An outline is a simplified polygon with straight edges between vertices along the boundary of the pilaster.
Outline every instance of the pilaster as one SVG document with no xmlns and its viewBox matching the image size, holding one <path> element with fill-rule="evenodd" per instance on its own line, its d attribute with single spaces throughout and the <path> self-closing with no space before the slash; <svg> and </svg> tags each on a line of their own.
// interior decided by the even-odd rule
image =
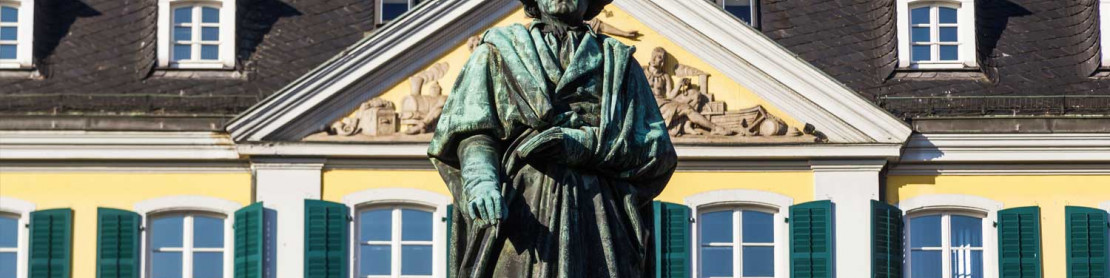
<svg viewBox="0 0 1110 278">
<path fill-rule="evenodd" d="M 268 242 L 265 263 L 266 273 L 265 277 L 288 278 L 302 277 L 304 273 L 304 199 L 321 199 L 322 183 L 322 170 L 325 159 L 256 158 L 251 160 L 254 179 L 254 194 L 256 202 L 262 202 L 267 211 L 267 224 L 272 231 L 267 237 Z"/>
<path fill-rule="evenodd" d="M 886 160 L 815 160 L 810 162 L 814 175 L 815 200 L 831 200 L 834 204 L 835 266 L 837 277 L 871 277 L 871 216 L 870 200 L 879 200 L 880 172 L 886 164 Z"/>
</svg>

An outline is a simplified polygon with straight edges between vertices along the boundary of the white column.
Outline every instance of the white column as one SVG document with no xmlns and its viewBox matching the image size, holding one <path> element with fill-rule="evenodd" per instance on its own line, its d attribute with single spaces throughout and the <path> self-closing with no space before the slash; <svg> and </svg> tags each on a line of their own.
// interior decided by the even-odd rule
<svg viewBox="0 0 1110 278">
<path fill-rule="evenodd" d="M 321 192 L 323 159 L 270 159 L 252 159 L 252 168 L 254 176 L 256 202 L 262 202 L 267 211 L 268 226 L 273 227 L 272 236 L 266 236 L 270 240 L 264 265 L 267 271 L 265 277 L 288 278 L 302 277 L 304 273 L 304 199 L 321 199 Z M 276 213 L 276 217 L 270 216 Z"/>
<path fill-rule="evenodd" d="M 870 200 L 879 200 L 880 177 L 879 173 L 886 164 L 886 160 L 824 160 L 810 162 L 814 175 L 815 200 L 831 200 L 834 204 L 834 237 L 836 278 L 871 277 L 871 221 Z"/>
</svg>

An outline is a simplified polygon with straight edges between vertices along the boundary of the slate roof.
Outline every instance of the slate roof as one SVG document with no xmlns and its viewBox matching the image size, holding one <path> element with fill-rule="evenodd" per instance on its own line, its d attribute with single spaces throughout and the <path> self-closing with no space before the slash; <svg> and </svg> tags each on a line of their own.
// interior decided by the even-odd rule
<svg viewBox="0 0 1110 278">
<path fill-rule="evenodd" d="M 151 117 L 163 120 L 174 118 L 205 117 L 214 119 L 207 129 L 220 129 L 223 121 L 243 111 L 361 39 L 366 31 L 373 30 L 373 1 L 359 0 L 238 0 L 238 68 L 233 71 L 176 71 L 155 69 L 157 0 L 54 0 L 37 2 L 34 54 L 36 69 L 43 77 L 0 76 L 0 115 L 7 118 L 51 115 L 109 117 L 115 115 Z M 13 128 L 10 122 L 0 128 Z"/>
<path fill-rule="evenodd" d="M 896 115 L 906 118 L 995 116 L 1002 115 L 1110 115 L 1110 81 L 1104 68 L 1099 70 L 1098 13 L 1098 0 L 977 0 L 977 30 L 980 70 L 968 72 L 906 72 L 897 70 L 896 0 L 765 0 L 762 4 L 762 32 L 801 57 Z"/>
</svg>

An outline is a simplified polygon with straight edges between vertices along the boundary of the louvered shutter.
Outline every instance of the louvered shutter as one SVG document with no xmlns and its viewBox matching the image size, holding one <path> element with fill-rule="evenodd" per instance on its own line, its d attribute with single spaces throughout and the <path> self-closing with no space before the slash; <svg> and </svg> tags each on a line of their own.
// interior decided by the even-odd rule
<svg viewBox="0 0 1110 278">
<path fill-rule="evenodd" d="M 691 277 L 691 236 L 690 209 L 684 205 L 664 202 L 654 201 L 653 205 L 654 225 L 655 265 L 656 278 L 666 278 Z"/>
<path fill-rule="evenodd" d="M 97 253 L 97 278 L 139 278 L 140 231 L 141 216 L 135 212 L 108 208 L 98 208 Z"/>
<path fill-rule="evenodd" d="M 832 201 L 824 200 L 795 205 L 790 208 L 790 245 L 791 278 L 827 278 L 833 276 L 833 253 L 832 246 L 833 242 Z"/>
<path fill-rule="evenodd" d="M 31 212 L 30 217 L 29 278 L 71 278 L 71 250 L 73 213 L 71 209 L 53 209 Z"/>
<path fill-rule="evenodd" d="M 1065 210 L 1066 220 L 1067 254 L 1067 272 L 1069 278 L 1106 278 L 1110 276 L 1107 270 L 1108 256 L 1107 234 L 1108 226 L 1107 220 L 1108 216 L 1106 211 L 1092 208 L 1067 206 Z"/>
<path fill-rule="evenodd" d="M 331 202 L 316 200 L 305 200 L 305 278 L 348 278 L 348 250 L 349 235 L 348 220 L 349 210 L 345 205 Z"/>
<path fill-rule="evenodd" d="M 234 214 L 234 278 L 262 278 L 264 269 L 263 265 L 264 247 L 264 227 L 265 229 L 264 208 L 262 203 L 255 203 L 238 210 Z"/>
<path fill-rule="evenodd" d="M 1040 254 L 1041 254 L 1040 225 L 1040 207 L 1021 207 L 998 211 L 998 223 L 1000 278 L 1038 278 L 1042 277 Z"/>
<path fill-rule="evenodd" d="M 880 201 L 872 200 L 871 208 L 872 212 L 871 218 L 872 244 L 872 277 L 879 278 L 898 278 L 902 277 L 903 252 L 902 246 L 903 232 L 903 222 L 902 211 L 898 208 Z"/>
</svg>

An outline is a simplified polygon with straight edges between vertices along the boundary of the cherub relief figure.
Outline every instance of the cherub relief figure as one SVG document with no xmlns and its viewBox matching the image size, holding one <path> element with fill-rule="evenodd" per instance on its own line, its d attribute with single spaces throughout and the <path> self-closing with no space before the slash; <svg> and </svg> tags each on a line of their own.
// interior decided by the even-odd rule
<svg viewBox="0 0 1110 278">
<path fill-rule="evenodd" d="M 693 89 L 689 79 L 684 79 L 680 85 L 676 87 L 671 75 L 665 69 L 667 51 L 662 48 L 655 48 L 650 62 L 645 70 L 646 75 L 653 94 L 663 116 L 667 123 L 669 135 L 680 136 L 686 134 L 701 134 L 701 131 L 686 123 L 691 123 L 709 130 L 711 135 L 727 136 L 736 134 L 736 132 L 715 124 L 699 112 L 703 102 L 700 92 Z"/>
</svg>

